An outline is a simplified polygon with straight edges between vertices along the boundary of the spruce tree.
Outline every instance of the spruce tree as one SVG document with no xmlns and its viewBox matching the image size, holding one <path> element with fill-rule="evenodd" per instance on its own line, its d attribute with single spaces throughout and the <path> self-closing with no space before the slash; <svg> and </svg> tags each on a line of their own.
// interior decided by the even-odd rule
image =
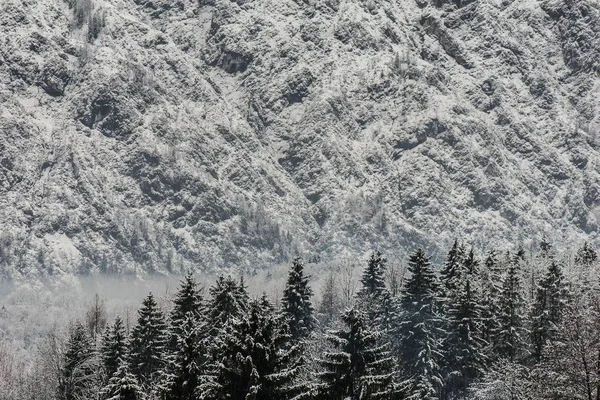
<svg viewBox="0 0 600 400">
<path fill-rule="evenodd" d="M 345 325 L 344 329 L 330 332 L 326 338 L 333 346 L 333 351 L 325 353 L 323 359 L 319 362 L 325 370 L 317 374 L 319 382 L 316 399 L 336 400 L 353 399 L 359 400 L 376 399 L 393 399 L 399 397 L 399 391 L 393 380 L 394 363 L 388 352 L 383 333 L 370 329 L 365 314 L 358 309 L 354 308 L 344 312 L 341 319 Z"/>
<path fill-rule="evenodd" d="M 203 306 L 202 301 L 201 291 L 191 272 L 189 272 L 180 283 L 180 287 L 173 300 L 173 308 L 170 315 L 171 335 L 172 345 L 176 345 L 177 341 L 177 337 L 181 332 L 181 328 L 188 317 L 191 317 L 200 320 L 202 315 L 202 310 Z"/>
<path fill-rule="evenodd" d="M 590 278 L 590 273 L 592 272 L 592 268 L 596 263 L 598 256 L 594 248 L 589 245 L 587 241 L 577 251 L 575 257 L 575 266 L 577 267 L 578 273 L 577 280 L 574 282 L 573 293 L 578 293 L 588 295 L 590 294 L 590 289 L 596 285 Z"/>
<path fill-rule="evenodd" d="M 144 395 L 134 375 L 130 371 L 127 361 L 123 358 L 118 358 L 118 367 L 114 374 L 111 377 L 107 384 L 103 389 L 101 393 L 106 400 L 144 400 Z"/>
<path fill-rule="evenodd" d="M 132 331 L 130 345 L 130 367 L 140 384 L 144 386 L 155 386 L 166 363 L 167 329 L 164 316 L 162 312 L 159 308 L 151 292 L 143 301 L 142 307 L 138 312 L 138 317 L 137 324 Z"/>
<path fill-rule="evenodd" d="M 207 322 L 211 331 L 222 326 L 232 320 L 243 316 L 246 311 L 248 306 L 249 298 L 242 280 L 238 283 L 232 276 L 220 276 L 209 290 L 210 297 L 207 304 Z"/>
<path fill-rule="evenodd" d="M 94 346 L 84 327 L 81 323 L 76 323 L 72 329 L 66 346 L 66 350 L 63 357 L 63 365 L 61 371 L 58 390 L 60 399 L 69 400 L 77 400 L 90 395 L 98 383 L 97 366 L 95 360 Z"/>
<path fill-rule="evenodd" d="M 499 301 L 502 288 L 502 274 L 501 267 L 494 250 L 490 250 L 486 258 L 481 274 L 481 286 L 482 290 L 481 305 L 482 339 L 487 342 L 488 346 L 494 348 L 495 336 L 499 331 L 499 325 L 500 305 Z M 489 357 L 492 352 L 488 352 Z"/>
<path fill-rule="evenodd" d="M 504 279 L 499 301 L 498 331 L 495 337 L 495 353 L 500 357 L 506 358 L 512 362 L 521 358 L 526 349 L 526 334 L 525 323 L 523 313 L 524 302 L 522 292 L 519 266 L 522 258 L 517 254 L 510 263 L 507 273 Z"/>
<path fill-rule="evenodd" d="M 198 393 L 200 399 L 263 400 L 282 400 L 292 398 L 294 391 L 293 379 L 295 375 L 294 356 L 296 349 L 287 347 L 289 336 L 286 324 L 282 324 L 264 295 L 260 300 L 250 301 L 248 314 L 221 327 L 219 334 L 214 337 L 210 350 L 212 362 L 208 365 L 207 372 L 203 377 Z"/>
<path fill-rule="evenodd" d="M 119 366 L 119 360 L 127 358 L 127 339 L 123 323 L 121 317 L 117 317 L 115 320 L 113 325 L 108 327 L 101 344 L 100 350 L 100 354 L 105 374 L 108 380 L 115 373 L 116 373 Z"/>
<path fill-rule="evenodd" d="M 446 386 L 445 391 L 446 397 L 450 394 L 464 393 L 472 381 L 483 374 L 485 365 L 484 346 L 485 342 L 482 337 L 480 298 L 477 283 L 477 277 L 478 262 L 475 258 L 472 248 L 463 261 L 462 271 L 452 298 L 448 299 L 447 306 L 447 337 L 444 343 L 445 360 L 444 364 Z"/>
<path fill-rule="evenodd" d="M 361 280 L 362 287 L 357 294 L 358 306 L 361 310 L 365 312 L 369 323 L 376 325 L 378 329 L 388 334 L 394 326 L 396 315 L 396 305 L 391 296 L 385 284 L 385 276 L 387 259 L 383 258 L 380 252 L 376 251 L 371 254 L 363 273 Z"/>
<path fill-rule="evenodd" d="M 177 350 L 174 355 L 170 368 L 169 375 L 162 391 L 165 393 L 165 400 L 195 400 L 201 372 L 205 357 L 202 336 L 204 329 L 197 316 L 193 311 L 189 311 L 185 314 L 183 322 L 179 327 L 179 331 L 177 335 Z"/>
<path fill-rule="evenodd" d="M 377 298 L 382 292 L 386 291 L 384 274 L 386 269 L 386 264 L 387 260 L 383 257 L 379 251 L 376 251 L 371 254 L 363 273 L 361 280 L 362 287 L 358 293 L 359 298 L 364 297 Z"/>
<path fill-rule="evenodd" d="M 435 398 L 441 384 L 440 372 L 441 346 L 440 342 L 443 336 L 442 323 L 438 314 L 439 302 L 437 295 L 439 289 L 435 274 L 428 257 L 422 249 L 418 249 L 415 253 L 410 256 L 408 267 L 410 274 L 402 290 L 401 296 L 402 318 L 399 328 L 399 335 L 402 346 L 402 365 L 404 369 L 412 378 L 412 389 L 410 390 L 412 398 L 429 399 Z"/>
<path fill-rule="evenodd" d="M 556 260 L 552 260 L 545 275 L 539 284 L 536 294 L 536 300 L 533 307 L 532 314 L 532 324 L 531 335 L 533 347 L 533 355 L 536 360 L 540 361 L 543 349 L 549 339 L 554 336 L 555 330 L 560 322 L 561 317 L 567 298 L 567 293 L 563 275 L 559 264 Z"/>
<path fill-rule="evenodd" d="M 293 341 L 305 338 L 310 334 L 314 327 L 316 322 L 313 315 L 313 308 L 311 302 L 312 290 L 308 284 L 309 277 L 304 275 L 304 266 L 299 257 L 293 261 L 288 277 L 282 300 L 281 313 L 288 322 Z"/>
<path fill-rule="evenodd" d="M 586 240 L 583 245 L 577 252 L 575 258 L 575 262 L 579 265 L 581 265 L 588 268 L 597 260 L 598 256 L 596 251 L 589 245 Z"/>
<path fill-rule="evenodd" d="M 459 244 L 457 238 L 448 254 L 444 267 L 440 270 L 441 290 L 440 297 L 443 299 L 448 297 L 452 297 L 457 288 L 457 283 L 463 267 L 463 260 L 465 255 L 465 251 L 463 246 Z"/>
</svg>

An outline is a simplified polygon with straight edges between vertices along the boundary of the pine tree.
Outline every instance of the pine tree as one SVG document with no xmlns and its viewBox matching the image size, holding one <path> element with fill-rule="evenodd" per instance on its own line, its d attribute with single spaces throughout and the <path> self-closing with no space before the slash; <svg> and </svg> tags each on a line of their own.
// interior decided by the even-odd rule
<svg viewBox="0 0 600 400">
<path fill-rule="evenodd" d="M 485 342 L 482 338 L 480 299 L 477 284 L 477 270 L 479 262 L 475 258 L 472 248 L 463 261 L 462 271 L 456 285 L 455 291 L 452 298 L 448 299 L 447 306 L 447 337 L 444 343 L 445 355 L 445 367 L 446 383 L 445 394 L 464 392 L 472 381 L 483 374 L 485 365 L 484 348 Z"/>
<path fill-rule="evenodd" d="M 358 309 L 354 308 L 343 313 L 342 318 L 346 328 L 330 332 L 326 339 L 334 346 L 334 351 L 326 353 L 320 363 L 325 370 L 317 375 L 320 382 L 316 399 L 338 400 L 351 399 L 361 400 L 372 399 L 393 399 L 399 397 L 399 391 L 393 380 L 393 360 L 390 356 L 386 345 L 383 341 L 384 337 L 383 333 L 369 329 L 365 314 Z"/>
<path fill-rule="evenodd" d="M 207 374 L 202 377 L 202 383 L 198 392 L 201 399 L 219 399 L 244 400 L 248 399 L 263 400 L 282 400 L 291 398 L 294 390 L 292 381 L 295 375 L 294 356 L 296 349 L 287 347 L 289 340 L 286 323 L 282 325 L 265 295 L 259 300 L 250 301 L 248 314 L 221 327 L 219 334 L 214 337 L 210 350 L 212 362 L 208 366 Z"/>
<path fill-rule="evenodd" d="M 499 332 L 499 325 L 500 305 L 499 300 L 502 289 L 502 277 L 501 268 L 495 251 L 491 250 L 487 255 L 481 275 L 481 282 L 482 294 L 481 303 L 482 339 L 486 341 L 490 347 L 494 347 L 495 337 L 493 336 Z M 487 356 L 491 355 L 490 351 Z"/>
<path fill-rule="evenodd" d="M 200 320 L 202 315 L 202 310 L 203 306 L 202 301 L 201 291 L 191 272 L 189 272 L 180 283 L 180 287 L 173 300 L 174 306 L 170 315 L 171 335 L 171 345 L 177 345 L 177 337 L 181 332 L 182 327 L 186 320 L 190 317 Z"/>
<path fill-rule="evenodd" d="M 383 258 L 380 252 L 376 251 L 371 254 L 363 273 L 361 280 L 362 287 L 357 294 L 358 306 L 361 310 L 365 312 L 369 323 L 377 325 L 377 328 L 388 334 L 393 327 L 396 319 L 396 306 L 385 284 L 385 276 L 387 259 Z"/>
<path fill-rule="evenodd" d="M 382 292 L 386 291 L 385 280 L 384 276 L 386 268 L 387 259 L 383 258 L 379 251 L 376 251 L 371 254 L 364 271 L 361 280 L 362 287 L 358 293 L 359 298 L 364 297 L 377 298 Z"/>
<path fill-rule="evenodd" d="M 498 320 L 499 327 L 495 339 L 495 352 L 498 356 L 506 358 L 512 362 L 520 358 L 526 349 L 526 330 L 524 326 L 523 310 L 524 304 L 519 273 L 519 268 L 521 257 L 518 255 L 513 258 L 510 264 L 506 275 L 504 279 L 499 301 L 500 305 Z"/>
<path fill-rule="evenodd" d="M 199 386 L 199 377 L 201 373 L 201 368 L 205 357 L 202 338 L 203 327 L 194 311 L 188 311 L 185 315 L 183 322 L 179 327 L 179 332 L 177 335 L 177 350 L 174 355 L 170 370 L 168 381 L 163 390 L 166 400 L 195 400 L 197 387 Z"/>
<path fill-rule="evenodd" d="M 127 358 L 127 340 L 122 318 L 118 316 L 115 320 L 113 325 L 108 327 L 102 341 L 100 352 L 102 363 L 106 377 L 109 378 L 115 373 L 116 373 L 119 366 L 119 360 Z"/>
<path fill-rule="evenodd" d="M 437 311 L 439 307 L 439 300 L 437 296 L 439 289 L 435 274 L 428 257 L 422 249 L 418 249 L 415 253 L 410 256 L 408 270 L 411 275 L 403 287 L 401 297 L 401 303 L 403 314 L 398 333 L 402 344 L 402 364 L 404 369 L 412 378 L 411 398 L 428 399 L 434 399 L 441 383 L 439 362 L 441 358 L 440 343 L 443 333 L 441 329 L 442 324 Z"/>
<path fill-rule="evenodd" d="M 98 375 L 96 369 L 95 357 L 93 344 L 84 327 L 81 323 L 77 323 L 72 329 L 69 338 L 64 356 L 63 365 L 61 372 L 59 386 L 59 398 L 66 400 L 78 400 L 92 394 L 97 383 L 97 379 Z"/>
<path fill-rule="evenodd" d="M 540 282 L 537 289 L 536 298 L 532 312 L 532 333 L 533 355 L 538 362 L 541 358 L 543 349 L 549 339 L 554 336 L 554 332 L 560 321 L 561 317 L 567 298 L 567 293 L 563 275 L 560 266 L 557 261 L 552 260 L 549 266 L 546 274 Z"/>
<path fill-rule="evenodd" d="M 210 298 L 207 305 L 207 323 L 212 330 L 224 325 L 233 319 L 240 318 L 247 310 L 249 298 L 242 279 L 238 284 L 235 279 L 230 276 L 220 276 L 215 283 L 209 290 Z"/>
<path fill-rule="evenodd" d="M 586 240 L 581 248 L 578 249 L 575 258 L 575 264 L 579 272 L 576 280 L 574 283 L 575 287 L 572 289 L 573 293 L 589 294 L 591 288 L 595 286 L 593 282 L 591 281 L 590 276 L 591 271 L 597 260 L 598 256 L 594 248 L 589 245 Z"/>
<path fill-rule="evenodd" d="M 166 399 L 192 399 L 198 383 L 198 375 L 205 358 L 201 350 L 203 346 L 202 342 L 206 333 L 205 328 L 201 291 L 191 272 L 189 272 L 180 283 L 180 287 L 173 300 L 174 305 L 170 315 L 169 326 L 169 335 L 167 365 L 163 368 L 159 390 Z"/>
<path fill-rule="evenodd" d="M 309 277 L 305 276 L 303 271 L 304 267 L 300 259 L 296 258 L 293 262 L 292 267 L 289 272 L 287 281 L 282 300 L 282 314 L 288 322 L 293 340 L 298 340 L 307 337 L 313 329 L 315 325 L 315 320 L 313 314 L 313 308 L 311 302 L 312 291 L 308 284 Z"/>
<path fill-rule="evenodd" d="M 457 282 L 461 273 L 461 270 L 463 266 L 463 260 L 465 255 L 465 251 L 463 246 L 459 244 L 458 240 L 455 240 L 453 245 L 448 254 L 446 262 L 440 272 L 441 288 L 440 298 L 445 298 L 452 297 L 457 288 Z"/>
<path fill-rule="evenodd" d="M 589 245 L 587 241 L 583 245 L 577 252 L 575 258 L 575 262 L 579 265 L 581 265 L 585 267 L 589 267 L 597 260 L 598 256 L 596 251 Z"/>
<path fill-rule="evenodd" d="M 144 300 L 142 304 L 142 308 L 138 311 L 139 316 L 137 321 L 137 325 L 132 330 L 130 346 L 130 367 L 140 384 L 144 386 L 153 386 L 157 382 L 166 362 L 167 329 L 163 313 L 159 308 L 151 292 Z"/>
<path fill-rule="evenodd" d="M 107 385 L 102 389 L 102 394 L 106 400 L 140 400 L 144 399 L 143 393 L 134 375 L 130 371 L 127 361 L 123 358 L 118 358 L 118 367 L 114 374 L 111 377 Z"/>
</svg>

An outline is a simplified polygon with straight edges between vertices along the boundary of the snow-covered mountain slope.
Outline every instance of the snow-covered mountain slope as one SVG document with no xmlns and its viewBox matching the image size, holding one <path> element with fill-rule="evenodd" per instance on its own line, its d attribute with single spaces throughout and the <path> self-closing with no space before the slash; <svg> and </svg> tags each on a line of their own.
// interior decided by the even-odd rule
<svg viewBox="0 0 600 400">
<path fill-rule="evenodd" d="M 91 271 L 133 273 L 178 271 L 183 268 L 212 269 L 229 264 L 250 269 L 286 260 L 293 254 L 327 257 L 364 251 L 375 246 L 394 252 L 418 244 L 448 243 L 456 234 L 478 246 L 533 240 L 544 232 L 551 238 L 598 237 L 599 183 L 600 6 L 594 0 L 488 0 L 429 3 L 422 0 L 4 0 L 0 6 L 0 221 L 2 225 L 1 256 L 5 279 Z"/>
</svg>

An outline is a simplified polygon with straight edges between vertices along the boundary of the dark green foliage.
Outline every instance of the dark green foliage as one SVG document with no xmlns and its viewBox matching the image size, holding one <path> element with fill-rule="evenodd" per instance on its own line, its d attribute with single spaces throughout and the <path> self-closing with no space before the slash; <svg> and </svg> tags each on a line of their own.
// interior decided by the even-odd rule
<svg viewBox="0 0 600 400">
<path fill-rule="evenodd" d="M 386 290 L 384 276 L 387 260 L 383 257 L 379 251 L 376 251 L 371 254 L 366 267 L 363 272 L 363 275 L 361 281 L 362 286 L 358 294 L 358 297 L 377 297 Z"/>
<path fill-rule="evenodd" d="M 475 259 L 472 248 L 463 261 L 462 270 L 451 297 L 446 300 L 446 319 L 447 333 L 444 348 L 445 359 L 444 363 L 445 377 L 445 395 L 464 393 L 472 381 L 483 374 L 485 365 L 485 359 L 484 350 L 485 342 L 482 337 L 480 295 L 477 283 L 479 262 Z"/>
<path fill-rule="evenodd" d="M 480 273 L 481 289 L 482 289 L 481 304 L 482 339 L 486 342 L 488 347 L 494 347 L 495 336 L 499 331 L 499 325 L 500 305 L 499 301 L 502 288 L 502 278 L 501 267 L 497 259 L 495 250 L 491 250 L 488 254 L 483 267 Z M 488 355 L 492 354 L 488 350 Z"/>
<path fill-rule="evenodd" d="M 192 274 L 188 273 L 180 283 L 180 287 L 173 300 L 173 308 L 170 315 L 170 333 L 171 335 L 169 345 L 171 352 L 177 351 L 177 342 L 182 333 L 182 328 L 187 319 L 191 318 L 197 321 L 202 320 L 202 312 L 203 308 L 201 292 Z"/>
<path fill-rule="evenodd" d="M 554 259 L 549 264 L 547 273 L 540 282 L 536 293 L 536 297 L 532 312 L 532 324 L 531 335 L 533 347 L 533 355 L 538 362 L 541 358 L 542 352 L 548 340 L 553 337 L 556 328 L 560 322 L 562 313 L 567 299 L 567 293 L 563 275 L 559 264 Z"/>
<path fill-rule="evenodd" d="M 441 384 L 439 363 L 441 359 L 440 343 L 443 336 L 442 323 L 438 314 L 439 302 L 437 295 L 439 288 L 434 272 L 428 257 L 422 249 L 418 250 L 410 256 L 408 268 L 410 275 L 403 288 L 401 297 L 402 317 L 398 333 L 402 344 L 402 354 L 401 359 L 403 368 L 412 380 L 411 397 L 425 399 L 435 398 Z"/>
<path fill-rule="evenodd" d="M 394 363 L 388 352 L 383 333 L 369 328 L 365 314 L 354 308 L 343 313 L 342 320 L 345 325 L 344 329 L 330 332 L 326 339 L 335 347 L 333 351 L 325 353 L 324 359 L 320 361 L 324 371 L 318 374 L 319 382 L 316 398 L 331 400 L 356 399 L 390 399 L 399 398 L 398 390 L 393 380 Z"/>
<path fill-rule="evenodd" d="M 288 348 L 289 336 L 286 324 L 282 324 L 265 296 L 259 300 L 250 302 L 248 313 L 237 320 L 233 320 L 221 327 L 218 334 L 214 338 L 209 349 L 211 360 L 198 393 L 200 399 L 263 400 L 283 400 L 293 397 L 294 388 L 292 382 L 295 375 L 295 368 L 293 364 L 297 347 Z"/>
<path fill-rule="evenodd" d="M 522 258 L 518 255 L 513 258 L 510 264 L 506 275 L 504 279 L 499 301 L 498 331 L 495 336 L 494 349 L 497 356 L 509 359 L 511 362 L 522 358 L 526 350 L 526 338 L 527 332 L 525 328 L 525 323 L 523 315 L 524 302 L 522 293 L 519 266 Z"/>
<path fill-rule="evenodd" d="M 170 371 L 164 391 L 166 400 L 195 400 L 202 366 L 205 358 L 202 336 L 203 328 L 196 315 L 192 312 L 188 311 L 179 327 L 179 332 L 177 335 L 177 351 L 174 353 Z"/>
<path fill-rule="evenodd" d="M 129 366 L 126 360 L 122 358 L 119 358 L 117 371 L 112 375 L 107 385 L 102 389 L 102 394 L 106 400 L 141 400 L 145 398 L 141 389 L 134 375 L 130 371 Z"/>
<path fill-rule="evenodd" d="M 96 383 L 97 374 L 97 370 L 95 362 L 94 346 L 91 340 L 82 324 L 78 323 L 72 328 L 66 347 L 61 371 L 58 391 L 60 399 L 69 400 L 77 400 L 83 398 L 90 393 Z"/>
<path fill-rule="evenodd" d="M 282 300 L 281 312 L 289 325 L 293 341 L 307 337 L 313 329 L 316 322 L 313 315 L 313 309 L 311 301 L 312 291 L 308 284 L 309 277 L 304 275 L 304 266 L 300 259 L 296 258 L 293 262 L 292 267 L 289 272 L 287 281 Z"/>
<path fill-rule="evenodd" d="M 220 276 L 215 283 L 209 290 L 210 298 L 207 305 L 207 322 L 211 330 L 224 325 L 233 319 L 240 318 L 247 310 L 249 298 L 242 279 L 239 283 L 230 276 Z"/>
<path fill-rule="evenodd" d="M 159 308 L 151 292 L 144 300 L 142 304 L 142 308 L 138 311 L 139 316 L 136 327 L 132 330 L 130 348 L 130 367 L 140 384 L 144 386 L 151 386 L 157 382 L 166 362 L 167 329 L 164 316 L 162 312 Z"/>
<path fill-rule="evenodd" d="M 443 298 L 452 296 L 452 292 L 456 290 L 457 283 L 463 266 L 463 260 L 465 255 L 465 251 L 463 246 L 459 244 L 458 240 L 456 240 L 448 254 L 446 262 L 440 272 L 441 288 L 441 297 Z"/>
<path fill-rule="evenodd" d="M 127 358 L 127 339 L 122 319 L 117 317 L 113 325 L 107 328 L 106 332 L 103 338 L 100 350 L 100 354 L 104 371 L 106 377 L 109 378 L 114 375 L 119 367 L 119 360 Z"/>
</svg>

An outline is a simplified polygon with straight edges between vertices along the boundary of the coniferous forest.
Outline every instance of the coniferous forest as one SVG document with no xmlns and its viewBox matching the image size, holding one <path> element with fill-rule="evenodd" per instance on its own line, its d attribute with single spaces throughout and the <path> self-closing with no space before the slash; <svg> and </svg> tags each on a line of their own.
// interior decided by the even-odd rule
<svg viewBox="0 0 600 400">
<path fill-rule="evenodd" d="M 571 257 L 559 253 L 543 239 L 536 252 L 526 252 L 521 248 L 504 252 L 490 251 L 482 255 L 456 240 L 442 263 L 433 263 L 425 250 L 417 249 L 409 255 L 404 272 L 391 271 L 384 255 L 376 251 L 368 256 L 350 302 L 342 301 L 347 294 L 341 274 L 329 273 L 319 293 L 314 293 L 302 259 L 292 261 L 281 297 L 274 300 L 265 294 L 252 298 L 243 277 L 220 276 L 208 287 L 201 286 L 191 272 L 182 278 L 174 296 L 164 306 L 149 292 L 140 305 L 131 328 L 125 326 L 122 315 L 108 321 L 100 298 L 86 314 L 69 325 L 66 337 L 53 337 L 53 346 L 39 357 L 36 372 L 0 385 L 6 400 L 21 399 L 100 400 L 206 400 L 217 399 L 250 400 L 325 399 L 329 400 L 396 399 L 499 399 L 600 399 L 600 291 L 596 274 L 597 252 L 585 242 Z M 3 362 L 3 377 L 10 366 Z"/>
</svg>

